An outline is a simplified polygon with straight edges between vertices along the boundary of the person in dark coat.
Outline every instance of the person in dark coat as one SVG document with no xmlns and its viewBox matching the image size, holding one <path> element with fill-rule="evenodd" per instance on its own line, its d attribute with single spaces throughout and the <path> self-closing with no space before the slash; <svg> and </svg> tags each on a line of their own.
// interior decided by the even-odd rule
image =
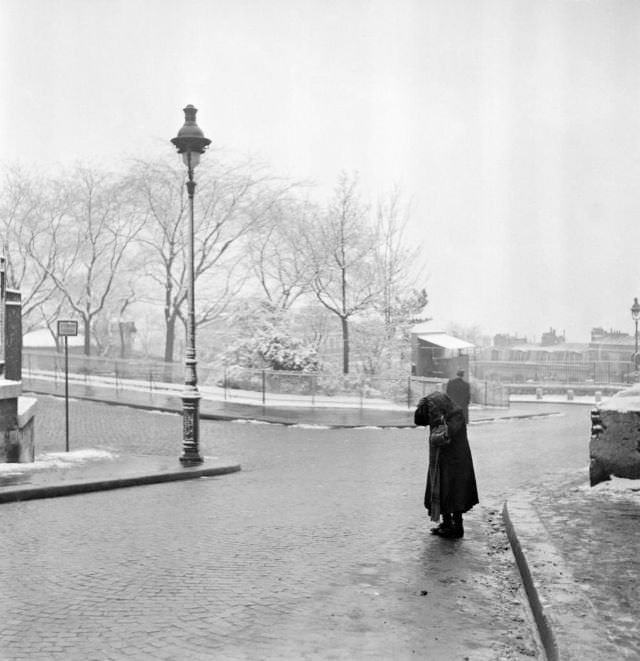
<svg viewBox="0 0 640 661">
<path fill-rule="evenodd" d="M 446 394 L 462 409 L 466 423 L 469 423 L 469 406 L 471 398 L 470 389 L 470 384 L 463 379 L 464 375 L 464 370 L 458 370 L 455 378 L 449 380 L 446 387 Z"/>
<path fill-rule="evenodd" d="M 467 436 L 467 426 L 461 409 L 447 394 L 434 392 L 421 399 L 414 414 L 414 424 L 421 426 L 429 426 L 431 431 L 443 419 L 448 429 L 449 443 L 438 448 L 430 437 L 429 446 L 429 464 L 424 501 L 424 505 L 433 521 L 438 522 L 442 516 L 440 525 L 432 529 L 432 533 L 447 538 L 460 538 L 464 536 L 463 514 L 479 502 L 473 462 Z"/>
</svg>

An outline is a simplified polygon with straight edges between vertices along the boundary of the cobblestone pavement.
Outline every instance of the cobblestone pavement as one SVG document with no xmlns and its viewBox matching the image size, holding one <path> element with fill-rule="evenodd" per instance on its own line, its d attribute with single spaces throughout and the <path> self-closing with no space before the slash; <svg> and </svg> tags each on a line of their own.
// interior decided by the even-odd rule
<svg viewBox="0 0 640 661">
<path fill-rule="evenodd" d="M 466 538 L 451 542 L 428 535 L 429 523 L 420 504 L 426 461 L 422 430 L 330 430 L 211 422 L 202 424 L 203 453 L 235 457 L 243 464 L 243 472 L 223 477 L 1 506 L 0 533 L 4 542 L 0 573 L 4 596 L 0 610 L 0 658 L 7 660 L 182 659 L 466 659 L 482 661 L 528 659 L 540 656 L 518 578 L 499 515 L 499 480 L 493 480 L 493 493 L 466 518 Z M 177 455 L 181 428 L 180 417 L 72 401 L 72 447 L 101 447 L 117 451 Z M 60 450 L 62 402 L 42 397 L 38 417 L 38 450 Z M 489 429 L 473 428 L 475 458 L 481 487 L 496 466 L 498 443 Z M 535 455 L 525 434 L 501 449 L 507 458 L 516 448 Z"/>
</svg>

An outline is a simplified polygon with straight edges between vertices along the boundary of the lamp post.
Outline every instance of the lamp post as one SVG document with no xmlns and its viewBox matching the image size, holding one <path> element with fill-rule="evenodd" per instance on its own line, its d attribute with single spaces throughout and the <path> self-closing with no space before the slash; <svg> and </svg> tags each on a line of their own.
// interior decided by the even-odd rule
<svg viewBox="0 0 640 661">
<path fill-rule="evenodd" d="M 171 140 L 187 167 L 188 177 L 186 184 L 189 199 L 188 258 L 187 270 L 188 292 L 187 337 L 185 355 L 185 382 L 182 396 L 183 404 L 183 451 L 179 461 L 185 466 L 200 464 L 203 460 L 199 450 L 199 404 L 200 396 L 197 385 L 195 323 L 195 282 L 194 259 L 194 204 L 195 182 L 193 178 L 193 170 L 199 163 L 200 157 L 211 142 L 197 125 L 195 118 L 197 110 L 193 105 L 188 105 L 184 108 L 185 122 L 177 136 Z"/>
<path fill-rule="evenodd" d="M 638 302 L 638 298 L 636 297 L 632 306 L 631 311 L 632 317 L 635 323 L 635 342 L 634 365 L 634 371 L 638 373 L 638 322 L 640 319 L 640 305 Z M 637 373 L 636 376 L 637 379 Z"/>
</svg>

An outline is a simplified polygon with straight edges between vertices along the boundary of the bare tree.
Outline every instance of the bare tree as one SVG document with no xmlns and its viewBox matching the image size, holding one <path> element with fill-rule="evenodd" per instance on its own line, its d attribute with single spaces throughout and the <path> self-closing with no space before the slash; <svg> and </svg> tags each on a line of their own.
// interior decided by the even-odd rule
<svg viewBox="0 0 640 661">
<path fill-rule="evenodd" d="M 285 198 L 273 206 L 264 223 L 256 227 L 249 237 L 248 248 L 250 263 L 261 290 L 274 313 L 285 313 L 302 296 L 310 292 L 314 274 L 308 263 L 304 253 L 300 248 L 300 238 L 314 222 L 318 210 L 309 201 Z"/>
<path fill-rule="evenodd" d="M 130 187 L 126 179 L 85 167 L 76 167 L 70 174 L 53 182 L 47 206 L 49 210 L 46 226 L 31 235 L 30 251 L 39 266 L 54 283 L 71 310 L 80 317 L 84 333 L 84 354 L 91 355 L 92 323 L 103 310 L 114 287 L 122 261 L 134 238 L 144 224 L 144 218 L 138 214 L 133 203 Z"/>
<path fill-rule="evenodd" d="M 46 204 L 44 198 L 46 182 L 26 172 L 18 166 L 5 165 L 3 169 L 2 186 L 0 190 L 0 229 L 3 243 L 2 249 L 5 259 L 7 285 L 12 288 L 20 289 L 22 296 L 22 312 L 25 331 L 29 331 L 47 318 L 46 309 L 59 310 L 61 303 L 54 282 L 32 253 L 32 240 L 33 236 L 45 231 L 50 219 L 58 213 L 58 206 Z M 52 261 L 52 254 L 41 255 L 42 260 L 50 265 Z"/>
<path fill-rule="evenodd" d="M 230 166 L 220 162 L 212 152 L 197 170 L 194 228 L 195 240 L 194 271 L 199 293 L 196 297 L 196 326 L 206 325 L 222 313 L 241 288 L 248 274 L 248 268 L 239 244 L 251 228 L 263 222 L 286 187 L 273 186 L 273 180 L 263 169 L 251 163 Z M 152 283 L 151 303 L 162 299 L 165 328 L 164 360 L 172 363 L 176 336 L 176 325 L 179 319 L 186 327 L 187 275 L 187 201 L 184 169 L 165 160 L 148 161 L 134 165 L 133 175 L 141 195 L 141 206 L 149 216 L 150 222 L 138 238 L 144 254 L 145 273 Z"/>
<path fill-rule="evenodd" d="M 406 237 L 406 231 L 409 218 L 409 209 L 403 202 L 401 192 L 397 186 L 377 202 L 377 224 L 376 233 L 378 237 L 377 259 L 379 266 L 377 271 L 381 281 L 381 297 L 376 307 L 383 317 L 386 335 L 390 338 L 395 334 L 397 324 L 402 321 L 407 312 L 407 302 L 413 295 L 416 289 L 416 283 L 423 278 L 425 267 L 424 249 L 421 245 L 409 244 Z"/>
<path fill-rule="evenodd" d="M 326 213 L 319 217 L 314 230 L 307 233 L 304 241 L 309 261 L 313 264 L 314 274 L 312 288 L 319 302 L 328 310 L 340 319 L 342 333 L 343 355 L 343 374 L 349 374 L 349 320 L 355 315 L 373 306 L 380 293 L 380 281 L 376 274 L 375 250 L 376 246 L 375 230 L 366 223 L 366 209 L 360 200 L 357 189 L 357 176 L 350 177 L 343 173 L 340 177 L 332 200 Z"/>
</svg>

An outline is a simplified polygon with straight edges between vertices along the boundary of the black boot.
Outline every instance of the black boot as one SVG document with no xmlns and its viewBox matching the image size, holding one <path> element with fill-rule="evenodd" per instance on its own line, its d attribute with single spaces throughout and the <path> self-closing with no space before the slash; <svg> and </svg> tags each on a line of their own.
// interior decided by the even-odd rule
<svg viewBox="0 0 640 661">
<path fill-rule="evenodd" d="M 451 529 L 453 525 L 453 519 L 451 513 L 442 513 L 442 523 L 438 526 L 431 529 L 432 534 L 442 535 L 445 531 Z"/>
<path fill-rule="evenodd" d="M 450 527 L 445 529 L 438 533 L 442 537 L 453 539 L 462 538 L 464 535 L 463 521 L 461 511 L 453 513 L 452 523 Z"/>
</svg>

